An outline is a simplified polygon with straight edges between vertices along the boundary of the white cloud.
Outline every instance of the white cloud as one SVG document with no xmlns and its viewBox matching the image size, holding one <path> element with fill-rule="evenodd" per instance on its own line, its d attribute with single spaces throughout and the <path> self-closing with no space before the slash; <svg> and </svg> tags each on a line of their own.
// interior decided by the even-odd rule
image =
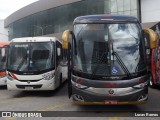
<svg viewBox="0 0 160 120">
<path fill-rule="evenodd" d="M 0 19 L 4 19 L 8 16 L 14 12 L 27 5 L 36 1 L 39 1 L 37 0 L 0 0 Z"/>
</svg>

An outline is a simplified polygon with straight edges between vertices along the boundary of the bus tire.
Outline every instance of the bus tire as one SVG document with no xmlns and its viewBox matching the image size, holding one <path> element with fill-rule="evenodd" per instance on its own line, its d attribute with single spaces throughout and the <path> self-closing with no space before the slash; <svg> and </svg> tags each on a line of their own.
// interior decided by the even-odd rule
<svg viewBox="0 0 160 120">
<path fill-rule="evenodd" d="M 62 72 L 60 75 L 60 85 L 58 86 L 61 86 L 62 82 Z"/>
</svg>

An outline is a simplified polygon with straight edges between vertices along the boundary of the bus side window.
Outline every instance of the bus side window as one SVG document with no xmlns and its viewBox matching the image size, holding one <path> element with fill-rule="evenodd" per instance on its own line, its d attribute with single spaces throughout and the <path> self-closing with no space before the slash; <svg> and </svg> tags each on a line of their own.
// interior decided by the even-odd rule
<svg viewBox="0 0 160 120">
<path fill-rule="evenodd" d="M 144 38 L 145 46 L 147 61 L 148 66 L 150 63 L 150 51 L 151 53 L 150 47 L 150 43 L 149 34 L 145 33 L 143 34 Z"/>
<path fill-rule="evenodd" d="M 150 47 L 149 34 L 145 33 L 144 34 L 144 40 L 145 42 L 146 54 L 150 54 Z"/>
<path fill-rule="evenodd" d="M 62 60 L 62 46 L 57 40 L 56 42 L 56 66 L 58 66 Z M 59 56 L 58 54 L 59 52 Z"/>
</svg>

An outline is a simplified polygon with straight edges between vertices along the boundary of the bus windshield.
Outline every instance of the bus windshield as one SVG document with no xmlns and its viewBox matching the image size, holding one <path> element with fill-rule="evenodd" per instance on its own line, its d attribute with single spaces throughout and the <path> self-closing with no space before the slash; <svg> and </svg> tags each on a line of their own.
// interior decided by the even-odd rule
<svg viewBox="0 0 160 120">
<path fill-rule="evenodd" d="M 7 51 L 7 47 L 0 47 L 0 71 L 6 70 L 6 59 Z"/>
<path fill-rule="evenodd" d="M 139 29 L 139 25 L 135 23 L 121 23 L 117 24 L 76 24 L 74 25 L 74 29 L 77 47 L 77 54 L 73 54 L 73 61 L 74 65 L 73 66 L 73 70 L 89 74 L 100 75 L 104 76 L 125 75 L 135 73 L 142 71 L 146 68 L 146 64 L 144 58 L 144 51 L 142 43 L 141 34 Z"/>
<path fill-rule="evenodd" d="M 9 51 L 8 68 L 8 69 L 13 71 L 28 72 L 33 72 L 46 70 L 50 69 L 54 67 L 53 54 L 54 47 L 54 43 L 48 42 L 34 42 L 32 43 L 11 43 Z"/>
</svg>

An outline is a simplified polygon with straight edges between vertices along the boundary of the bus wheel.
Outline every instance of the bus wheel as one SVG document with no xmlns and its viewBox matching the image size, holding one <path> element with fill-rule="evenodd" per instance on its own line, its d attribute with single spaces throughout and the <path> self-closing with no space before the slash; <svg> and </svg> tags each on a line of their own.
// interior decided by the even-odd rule
<svg viewBox="0 0 160 120">
<path fill-rule="evenodd" d="M 153 80 L 152 75 L 149 75 L 149 85 L 151 88 L 155 88 L 156 86 L 153 82 Z"/>
<path fill-rule="evenodd" d="M 58 86 L 61 86 L 62 82 L 62 72 L 60 75 L 60 85 Z"/>
</svg>

